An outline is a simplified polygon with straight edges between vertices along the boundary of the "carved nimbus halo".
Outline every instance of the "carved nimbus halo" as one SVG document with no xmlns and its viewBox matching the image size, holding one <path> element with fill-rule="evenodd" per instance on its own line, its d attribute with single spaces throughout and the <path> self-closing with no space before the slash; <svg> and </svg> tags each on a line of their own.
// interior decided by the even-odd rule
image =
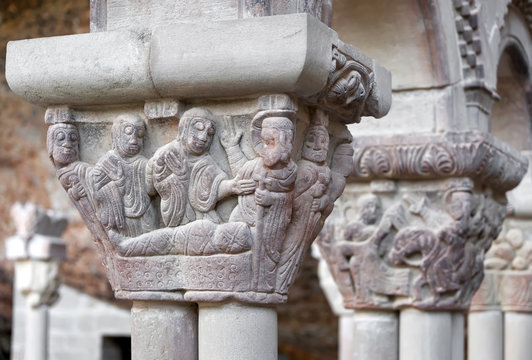
<svg viewBox="0 0 532 360">
<path fill-rule="evenodd" d="M 271 99 L 269 109 L 262 106 L 269 101 L 261 101 L 243 136 L 251 141 L 244 141 L 238 136 L 230 143 L 220 141 L 226 154 L 214 154 L 210 148 L 216 133 L 236 128 L 230 115 L 224 117 L 225 125 L 207 108 L 192 108 L 183 113 L 178 126 L 177 139 L 159 147 L 151 158 L 144 157 L 144 137 L 150 129 L 140 115 L 128 113 L 116 116 L 111 129 L 112 147 L 93 164 L 85 163 L 78 155 L 77 143 L 72 141 L 66 146 L 74 155 L 67 160 L 58 162 L 54 155 L 54 142 L 59 131 L 69 131 L 79 139 L 75 114 L 83 110 L 51 109 L 47 112 L 49 153 L 60 181 L 95 237 L 113 288 L 117 297 L 133 299 L 167 299 L 193 301 L 220 301 L 228 299 L 256 303 L 277 303 L 286 301 L 286 295 L 297 274 L 304 251 L 317 234 L 345 183 L 345 177 L 350 170 L 338 171 L 331 179 L 329 164 L 322 162 L 316 163 L 309 159 L 294 162 L 292 155 L 301 152 L 294 145 L 297 110 L 275 107 L 276 102 Z M 221 220 L 218 203 L 227 198 L 234 200 L 225 217 L 230 221 Z M 268 136 L 268 152 L 261 148 L 268 129 L 273 129 Z M 337 143 L 345 145 L 341 140 L 326 151 L 335 153 Z M 229 166 L 224 165 L 220 156 L 226 156 Z M 247 159 L 250 149 L 257 157 Z M 281 103 L 290 103 L 287 96 Z M 313 127 L 320 123 L 313 120 Z"/>
</svg>

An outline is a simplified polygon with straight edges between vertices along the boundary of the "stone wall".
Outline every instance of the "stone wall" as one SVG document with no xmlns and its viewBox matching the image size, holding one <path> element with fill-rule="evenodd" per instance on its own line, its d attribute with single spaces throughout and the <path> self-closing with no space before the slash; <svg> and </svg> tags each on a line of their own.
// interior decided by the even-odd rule
<svg viewBox="0 0 532 360">
<path fill-rule="evenodd" d="M 99 360 L 104 346 L 104 337 L 130 337 L 130 331 L 129 310 L 97 299 L 68 286 L 62 285 L 59 291 L 62 299 L 51 308 L 49 315 L 49 358 L 53 360 Z M 24 333 L 25 329 L 24 322 L 25 298 L 17 293 L 14 298 L 16 304 L 13 313 L 13 333 L 12 360 L 24 360 Z"/>
<path fill-rule="evenodd" d="M 61 277 L 63 282 L 86 293 L 101 299 L 111 300 L 113 296 L 88 231 L 57 181 L 52 167 L 47 157 L 45 145 L 46 128 L 44 124 L 44 109 L 30 105 L 11 93 L 5 80 L 5 58 L 7 41 L 21 39 L 89 32 L 89 0 L 25 0 L 20 1 L 0 1 L 0 168 L 0 198 L 4 200 L 0 204 L 0 290 L 0 325 L 5 323 L 8 334 L 11 311 L 11 286 L 12 268 L 4 260 L 4 239 L 15 231 L 9 216 L 10 206 L 17 201 L 29 201 L 66 212 L 70 219 L 70 225 L 64 236 L 67 243 L 67 261 L 62 267 Z M 317 262 L 308 256 L 301 275 L 291 291 L 289 302 L 279 308 L 279 340 L 280 352 L 285 355 L 284 359 L 319 359 L 324 360 L 336 358 L 336 346 L 337 320 L 332 313 L 319 287 L 316 274 Z M 9 343 L 7 336 L 0 340 L 0 349 L 2 342 Z"/>
</svg>

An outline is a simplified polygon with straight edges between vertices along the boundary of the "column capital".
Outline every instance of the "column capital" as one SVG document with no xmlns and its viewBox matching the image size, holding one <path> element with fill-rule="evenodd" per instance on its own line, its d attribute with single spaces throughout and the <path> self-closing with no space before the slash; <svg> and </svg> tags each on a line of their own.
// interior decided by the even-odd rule
<svg viewBox="0 0 532 360">
<path fill-rule="evenodd" d="M 446 310 L 455 311 L 468 309 L 472 296 L 481 284 L 483 277 L 483 258 L 491 243 L 500 231 L 502 223 L 506 215 L 506 202 L 503 194 L 494 194 L 492 190 L 476 184 L 471 178 L 463 177 L 424 181 L 396 181 L 349 184 L 338 203 L 332 218 L 319 238 L 318 243 L 344 298 L 344 305 L 348 308 L 363 309 L 396 309 L 412 307 L 424 310 Z"/>
<path fill-rule="evenodd" d="M 66 248 L 60 237 L 67 226 L 67 219 L 63 214 L 50 210 L 45 210 L 33 203 L 17 203 L 11 209 L 11 215 L 16 226 L 17 234 L 6 240 L 6 254 L 8 259 L 15 261 L 15 288 L 24 295 L 29 306 L 36 308 L 45 305 L 51 306 L 60 297 L 57 291 L 60 284 L 59 277 L 59 264 L 66 256 Z"/>
</svg>

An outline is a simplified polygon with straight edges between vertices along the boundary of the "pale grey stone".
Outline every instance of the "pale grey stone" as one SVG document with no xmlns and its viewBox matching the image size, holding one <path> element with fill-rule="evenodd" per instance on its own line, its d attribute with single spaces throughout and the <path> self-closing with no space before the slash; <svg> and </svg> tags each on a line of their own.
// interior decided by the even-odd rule
<svg viewBox="0 0 532 360">
<path fill-rule="evenodd" d="M 199 305 L 199 359 L 204 360 L 246 360 L 250 359 L 277 360 L 277 314 L 274 308 L 241 305 L 236 303 L 222 304 L 212 304 L 204 303 Z"/>
<path fill-rule="evenodd" d="M 470 312 L 468 316 L 468 360 L 499 360 L 504 358 L 503 351 L 504 336 L 503 329 L 503 313 L 499 310 L 489 310 L 491 311 Z"/>
</svg>

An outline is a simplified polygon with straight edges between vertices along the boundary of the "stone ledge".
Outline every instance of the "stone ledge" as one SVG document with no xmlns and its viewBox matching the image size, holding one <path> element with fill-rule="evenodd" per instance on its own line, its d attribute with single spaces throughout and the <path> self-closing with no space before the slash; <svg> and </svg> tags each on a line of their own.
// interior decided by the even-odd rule
<svg viewBox="0 0 532 360">
<path fill-rule="evenodd" d="M 354 48 L 339 41 L 336 33 L 316 19 L 306 14 L 292 14 L 249 19 L 191 24 L 176 24 L 155 29 L 149 34 L 140 34 L 129 31 L 115 31 L 16 41 L 8 43 L 6 62 L 6 77 L 11 90 L 29 102 L 45 106 L 61 104 L 76 105 L 91 105 L 142 102 L 146 100 L 168 97 L 187 99 L 211 97 L 227 98 L 265 93 L 289 93 L 308 99 L 320 93 L 328 81 L 331 68 L 331 51 L 335 46 L 373 74 L 372 87 L 364 115 L 383 116 L 389 109 L 391 102 L 391 88 L 390 73 Z M 348 122 L 358 121 L 356 117 Z"/>
<path fill-rule="evenodd" d="M 498 192 L 507 191 L 517 186 L 527 171 L 527 159 L 516 150 L 487 133 L 479 131 L 468 131 L 464 132 L 449 132 L 442 134 L 423 134 L 391 136 L 370 136 L 354 137 L 354 170 L 350 179 L 355 181 L 379 179 L 416 179 L 420 180 L 456 177 L 470 177 L 479 183 L 487 185 Z"/>
</svg>

